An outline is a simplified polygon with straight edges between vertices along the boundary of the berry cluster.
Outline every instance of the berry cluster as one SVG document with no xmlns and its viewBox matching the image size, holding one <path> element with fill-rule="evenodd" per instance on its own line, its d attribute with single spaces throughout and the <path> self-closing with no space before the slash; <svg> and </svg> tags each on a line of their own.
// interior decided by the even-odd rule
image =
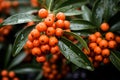
<svg viewBox="0 0 120 80">
<path fill-rule="evenodd" d="M 5 27 L 0 28 L 0 42 L 3 42 L 5 38 L 5 36 L 7 36 L 11 30 L 12 28 L 12 26 L 8 25 L 7 26 L 3 26 Z M 3 21 L 2 17 L 1 19 L 0 17 L 0 23 L 4 22 Z"/>
<path fill-rule="evenodd" d="M 9 71 L 9 72 L 6 70 L 2 70 L 0 76 L 1 74 L 2 78 L 1 80 L 19 80 L 18 76 L 17 78 L 16 75 L 14 71 Z"/>
<path fill-rule="evenodd" d="M 56 17 L 54 14 L 50 13 L 49 14 L 47 10 L 42 8 L 42 9 L 39 10 L 38 15 L 41 18 L 43 18 L 43 21 L 39 23 L 34 27 L 36 28 L 32 30 L 28 36 L 28 41 L 26 43 L 27 47 L 31 49 L 32 55 L 36 56 L 37 63 L 38 62 L 45 62 L 46 60 L 46 56 L 45 58 L 46 54 L 52 53 L 50 54 L 58 54 L 56 53 L 60 52 L 58 45 L 58 38 L 62 36 L 63 34 L 63 30 L 69 30 L 70 28 L 70 22 L 66 20 L 65 21 L 65 17 L 64 13 L 60 12 L 56 14 Z"/>
<path fill-rule="evenodd" d="M 45 62 L 43 65 L 42 70 L 43 68 L 43 75 L 46 79 L 47 77 L 47 80 L 61 80 L 61 77 L 62 79 L 65 75 L 66 77 L 66 75 L 69 71 L 70 68 L 69 67 L 66 63 L 66 59 L 61 56 L 59 55 L 61 54 L 56 55 L 55 53 L 50 60 Z"/>
<path fill-rule="evenodd" d="M 102 23 L 104 24 L 101 24 L 100 29 L 101 27 L 101 30 L 107 33 L 104 34 L 106 35 L 101 35 L 101 33 L 100 32 L 96 32 L 93 34 L 89 35 L 88 39 L 89 41 L 88 45 L 90 49 L 90 51 L 88 51 L 85 49 L 83 49 L 83 51 L 87 56 L 88 54 L 89 59 L 93 64 L 96 68 L 102 61 L 104 64 L 107 64 L 109 61 L 110 50 L 113 49 L 115 49 L 117 47 L 117 43 L 120 43 L 119 39 L 120 41 L 120 36 L 115 36 L 115 34 L 111 32 L 107 32 L 105 31 L 108 31 L 109 27 L 110 26 L 106 23 Z"/>
</svg>

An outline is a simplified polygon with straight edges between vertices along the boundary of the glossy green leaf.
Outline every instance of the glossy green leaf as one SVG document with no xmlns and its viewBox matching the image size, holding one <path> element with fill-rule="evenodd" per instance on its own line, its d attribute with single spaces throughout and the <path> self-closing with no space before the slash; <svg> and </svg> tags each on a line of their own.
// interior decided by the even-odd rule
<svg viewBox="0 0 120 80">
<path fill-rule="evenodd" d="M 36 80 L 41 80 L 43 76 L 43 72 L 41 70 L 40 74 L 39 72 L 35 79 Z"/>
<path fill-rule="evenodd" d="M 83 12 L 82 17 L 84 20 L 91 21 L 92 12 L 91 11 L 87 6 L 83 5 L 81 8 L 82 12 Z"/>
<path fill-rule="evenodd" d="M 70 65 L 72 69 L 72 71 L 74 71 L 80 68 L 74 64 L 70 64 Z"/>
<path fill-rule="evenodd" d="M 46 0 L 46 4 L 48 9 L 48 11 L 50 11 L 53 5 L 53 1 L 55 0 Z"/>
<path fill-rule="evenodd" d="M 86 48 L 89 52 L 89 49 L 87 45 L 87 44 L 83 38 L 80 38 L 82 37 L 72 32 L 64 32 L 64 34 L 68 34 L 74 36 L 74 38 L 78 40 L 84 48 Z"/>
<path fill-rule="evenodd" d="M 19 13 L 11 16 L 4 20 L 2 24 L 2 26 L 5 25 L 13 25 L 17 24 L 26 23 L 32 21 L 36 21 L 34 22 L 39 21 L 41 20 L 38 18 L 38 17 L 31 14 L 33 12 L 31 11 L 29 12 L 23 13 Z"/>
<path fill-rule="evenodd" d="M 116 51 L 115 52 L 111 52 L 110 59 L 110 60 L 115 67 L 120 71 L 120 52 Z"/>
<path fill-rule="evenodd" d="M 96 26 L 94 25 L 90 22 L 83 20 L 72 20 L 70 25 L 70 29 L 73 31 L 75 31 L 86 30 L 91 29 L 96 29 Z"/>
<path fill-rule="evenodd" d="M 21 63 L 23 60 L 27 55 L 23 52 L 21 53 L 14 58 L 11 62 L 8 68 L 9 69 L 10 69 Z"/>
<path fill-rule="evenodd" d="M 120 22 L 117 22 L 117 23 L 110 27 L 110 31 L 120 31 Z"/>
<path fill-rule="evenodd" d="M 67 59 L 77 66 L 85 69 L 93 71 L 94 69 L 94 68 L 91 63 L 88 59 L 86 55 L 74 44 L 70 41 L 64 37 L 63 37 L 59 40 L 59 44 L 58 44 L 62 53 L 66 58 Z"/>
<path fill-rule="evenodd" d="M 30 32 L 33 28 L 33 26 L 28 27 L 26 28 L 21 30 L 19 34 L 17 36 L 14 43 L 12 51 L 13 56 L 17 55 L 21 50 L 25 44 L 27 40 L 27 37 Z"/>
<path fill-rule="evenodd" d="M 3 63 L 5 63 L 4 67 L 6 68 L 10 60 L 12 49 L 12 45 L 10 44 L 7 49 L 6 55 L 5 58 L 5 62 Z"/>
</svg>

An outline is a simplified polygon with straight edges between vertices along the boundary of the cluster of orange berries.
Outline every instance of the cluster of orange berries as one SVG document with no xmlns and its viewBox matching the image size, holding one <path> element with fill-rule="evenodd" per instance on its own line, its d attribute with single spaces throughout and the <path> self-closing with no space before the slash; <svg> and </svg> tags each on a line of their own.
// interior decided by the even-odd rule
<svg viewBox="0 0 120 80">
<path fill-rule="evenodd" d="M 5 36 L 9 34 L 12 28 L 12 26 L 8 25 L 6 26 L 5 26 L 1 28 L 0 29 L 0 42 L 3 42 L 5 40 Z M 4 22 L 3 21 L 2 17 L 1 19 L 0 17 L 0 23 Z"/>
<path fill-rule="evenodd" d="M 62 78 L 68 73 L 70 69 L 68 65 L 66 63 L 66 59 L 62 57 L 64 56 L 60 56 L 60 54 L 58 55 L 54 54 L 50 60 L 43 63 L 42 70 L 43 68 L 43 75 L 46 79 L 47 77 L 47 80 L 61 80 L 61 78 Z"/>
<path fill-rule="evenodd" d="M 1 74 L 2 78 L 1 80 L 19 80 L 18 76 L 17 78 L 16 75 L 14 71 L 9 71 L 9 72 L 6 70 L 2 70 L 0 76 Z"/>
<path fill-rule="evenodd" d="M 96 33 L 92 34 L 88 37 L 89 43 L 88 44 L 90 51 L 89 51 L 85 49 L 83 49 L 83 52 L 88 56 L 90 61 L 92 62 L 95 67 L 97 67 L 100 63 L 104 62 L 102 63 L 107 64 L 109 61 L 110 50 L 113 49 L 115 49 L 117 47 L 117 43 L 120 43 L 120 36 L 114 36 L 116 35 L 112 32 L 106 32 L 105 35 L 102 36 L 100 32 L 94 32 Z M 100 27 L 102 31 L 107 31 L 109 29 L 109 25 L 106 23 L 102 23 Z"/>
<path fill-rule="evenodd" d="M 57 54 L 59 52 L 60 52 L 58 45 L 58 38 L 62 36 L 63 34 L 63 30 L 70 30 L 70 22 L 66 20 L 65 21 L 65 17 L 64 13 L 60 12 L 56 14 L 56 17 L 54 14 L 50 13 L 49 14 L 47 10 L 42 8 L 42 10 L 41 8 L 38 12 L 38 16 L 43 19 L 43 21 L 39 23 L 34 27 L 36 28 L 32 30 L 28 36 L 28 41 L 26 43 L 27 47 L 31 49 L 32 55 L 36 56 L 36 61 L 39 62 L 45 62 L 46 60 L 46 56 L 45 58 L 46 54 L 50 53 L 55 54 Z"/>
<path fill-rule="evenodd" d="M 10 11 L 10 8 L 13 7 L 17 7 L 19 5 L 18 1 L 14 1 L 6 0 L 0 0 L 0 12 L 4 13 L 2 12 L 7 13 L 11 12 Z"/>
</svg>

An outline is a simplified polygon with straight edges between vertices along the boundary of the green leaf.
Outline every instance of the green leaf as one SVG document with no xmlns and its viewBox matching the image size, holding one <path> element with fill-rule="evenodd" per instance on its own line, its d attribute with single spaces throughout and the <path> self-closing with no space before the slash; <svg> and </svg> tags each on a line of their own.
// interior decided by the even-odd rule
<svg viewBox="0 0 120 80">
<path fill-rule="evenodd" d="M 72 20 L 70 25 L 70 29 L 73 31 L 75 31 L 86 30 L 91 29 L 96 29 L 96 26 L 94 25 L 90 22 L 83 20 Z"/>
<path fill-rule="evenodd" d="M 78 40 L 84 48 L 86 48 L 89 52 L 89 49 L 87 45 L 87 44 L 83 38 L 80 38 L 82 37 L 72 32 L 65 32 L 63 33 L 68 34 L 74 36 L 74 38 Z"/>
<path fill-rule="evenodd" d="M 120 21 L 118 22 L 112 26 L 110 27 L 110 31 L 120 31 Z"/>
<path fill-rule="evenodd" d="M 115 67 L 120 71 L 120 52 L 116 51 L 112 52 L 111 51 L 110 60 Z"/>
<path fill-rule="evenodd" d="M 74 71 L 80 68 L 74 64 L 70 64 L 70 65 L 72 69 L 72 71 Z"/>
<path fill-rule="evenodd" d="M 13 25 L 17 24 L 26 23 L 32 21 L 37 22 L 35 21 L 40 21 L 40 19 L 36 16 L 32 15 L 31 12 L 28 12 L 24 13 L 20 13 L 13 15 L 9 17 L 3 21 L 2 26 L 5 25 Z"/>
<path fill-rule="evenodd" d="M 27 68 L 23 68 L 11 70 L 18 74 L 23 74 L 35 72 L 40 72 L 42 70 L 40 68 L 36 68 L 26 67 Z"/>
<path fill-rule="evenodd" d="M 85 69 L 93 71 L 94 69 L 94 68 L 91 63 L 88 59 L 86 55 L 74 44 L 70 41 L 64 37 L 61 37 L 60 41 L 59 39 L 59 44 L 58 44 L 62 53 L 66 58 L 67 59 L 77 66 Z"/>
<path fill-rule="evenodd" d="M 41 70 L 40 74 L 39 72 L 35 79 L 36 80 L 41 80 L 43 76 L 43 72 Z"/>
<path fill-rule="evenodd" d="M 23 52 L 21 53 L 14 58 L 10 64 L 8 68 L 9 69 L 10 69 L 21 63 L 23 60 L 27 55 Z"/>
<path fill-rule="evenodd" d="M 46 4 L 49 12 L 51 10 L 53 3 L 54 0 L 46 0 Z"/>
<path fill-rule="evenodd" d="M 91 11 L 87 6 L 83 5 L 81 8 L 82 12 L 83 12 L 82 17 L 84 20 L 91 21 L 92 12 Z"/>
<path fill-rule="evenodd" d="M 13 56 L 17 55 L 21 50 L 26 42 L 27 41 L 27 37 L 30 32 L 33 28 L 33 26 L 28 27 L 26 28 L 21 30 L 20 32 L 17 36 L 14 43 L 12 51 Z"/>
<path fill-rule="evenodd" d="M 6 55 L 5 58 L 5 62 L 3 63 L 5 63 L 4 67 L 6 68 L 10 60 L 12 49 L 12 45 L 10 44 L 7 49 Z"/>
<path fill-rule="evenodd" d="M 79 15 L 83 14 L 83 12 L 79 10 L 75 9 L 71 9 L 69 10 L 64 12 L 65 15 L 68 16 L 72 16 Z"/>
</svg>

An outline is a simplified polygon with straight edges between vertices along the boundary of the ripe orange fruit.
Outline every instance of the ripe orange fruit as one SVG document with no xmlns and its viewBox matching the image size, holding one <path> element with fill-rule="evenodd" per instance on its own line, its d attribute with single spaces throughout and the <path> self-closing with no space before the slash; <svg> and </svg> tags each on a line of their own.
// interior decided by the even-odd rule
<svg viewBox="0 0 120 80">
<path fill-rule="evenodd" d="M 9 78 L 7 77 L 2 77 L 2 80 L 9 80 Z"/>
<path fill-rule="evenodd" d="M 37 29 L 33 29 L 31 32 L 32 37 L 35 38 L 39 38 L 40 37 L 40 33 Z"/>
<path fill-rule="evenodd" d="M 27 47 L 29 48 L 33 48 L 33 44 L 29 39 L 26 43 Z"/>
<path fill-rule="evenodd" d="M 89 39 L 90 42 L 96 42 L 97 37 L 93 34 L 89 35 L 88 39 Z"/>
<path fill-rule="evenodd" d="M 2 70 L 1 72 L 1 76 L 7 76 L 8 75 L 8 71 L 6 70 Z"/>
<path fill-rule="evenodd" d="M 47 44 L 49 41 L 49 37 L 48 36 L 43 34 L 43 35 L 40 36 L 39 39 L 40 44 Z"/>
<path fill-rule="evenodd" d="M 50 46 L 47 44 L 43 45 L 42 44 L 40 48 L 43 53 L 49 53 L 50 49 Z"/>
<path fill-rule="evenodd" d="M 48 27 L 46 33 L 48 36 L 52 36 L 55 35 L 55 29 L 52 27 Z"/>
<path fill-rule="evenodd" d="M 60 28 L 64 28 L 64 21 L 62 20 L 57 20 L 56 23 L 56 27 Z"/>
<path fill-rule="evenodd" d="M 8 74 L 9 77 L 11 78 L 15 77 L 15 72 L 14 71 L 10 71 Z"/>
<path fill-rule="evenodd" d="M 53 20 L 54 22 L 55 20 L 55 15 L 52 13 L 50 13 L 50 15 L 49 13 L 47 17 L 51 17 Z"/>
<path fill-rule="evenodd" d="M 99 42 L 103 39 L 99 37 L 98 37 L 96 41 L 97 44 L 99 44 Z"/>
<path fill-rule="evenodd" d="M 38 47 L 40 44 L 39 40 L 37 39 L 36 38 L 33 42 L 33 46 L 36 47 Z"/>
<path fill-rule="evenodd" d="M 65 14 L 61 12 L 60 12 L 56 14 L 56 18 L 59 20 L 65 20 Z"/>
<path fill-rule="evenodd" d="M 100 55 L 96 55 L 95 57 L 95 61 L 101 62 L 103 59 L 104 58 Z"/>
<path fill-rule="evenodd" d="M 108 42 L 108 44 L 109 48 L 113 49 L 116 48 L 117 44 L 116 41 L 112 40 Z"/>
<path fill-rule="evenodd" d="M 41 23 L 37 24 L 35 28 L 40 32 L 43 32 L 47 30 L 47 27 L 45 23 L 43 22 L 39 22 Z"/>
<path fill-rule="evenodd" d="M 31 32 L 28 36 L 28 40 L 30 40 L 32 42 L 34 39 L 31 34 Z"/>
<path fill-rule="evenodd" d="M 106 40 L 102 40 L 99 42 L 99 46 L 102 48 L 106 48 L 108 46 L 108 42 Z"/>
<path fill-rule="evenodd" d="M 57 60 L 58 58 L 59 57 L 55 54 L 53 54 L 52 57 L 53 60 Z"/>
<path fill-rule="evenodd" d="M 17 1 L 13 1 L 12 4 L 13 7 L 17 7 L 19 4 L 19 2 Z"/>
<path fill-rule="evenodd" d="M 53 54 L 57 54 L 60 50 L 58 46 L 53 46 L 52 48 L 51 46 L 50 52 Z"/>
<path fill-rule="evenodd" d="M 45 62 L 46 61 L 46 57 L 42 55 L 43 56 L 38 56 L 36 57 L 36 61 L 40 63 L 41 62 Z"/>
<path fill-rule="evenodd" d="M 53 74 L 49 74 L 48 78 L 52 80 L 53 80 L 55 76 Z"/>
<path fill-rule="evenodd" d="M 120 36 L 116 36 L 115 39 L 116 42 L 119 43 L 120 43 Z"/>
<path fill-rule="evenodd" d="M 104 58 L 103 61 L 104 64 L 108 64 L 110 62 L 109 58 Z"/>
<path fill-rule="evenodd" d="M 89 55 L 90 53 L 91 52 L 86 49 L 84 47 L 82 51 L 85 53 L 83 54 Z"/>
<path fill-rule="evenodd" d="M 45 24 L 49 27 L 53 25 L 54 21 L 54 19 L 50 17 L 46 17 L 48 18 L 45 18 L 44 23 L 45 21 Z"/>
<path fill-rule="evenodd" d="M 96 67 L 100 66 L 99 65 L 99 63 L 100 62 L 97 61 L 93 62 L 93 66 Z"/>
<path fill-rule="evenodd" d="M 45 9 L 43 8 L 38 11 L 38 16 L 41 18 L 46 18 L 48 15 L 48 11 Z"/>
<path fill-rule="evenodd" d="M 14 77 L 13 80 L 19 80 L 19 78 L 18 77 Z"/>
<path fill-rule="evenodd" d="M 110 54 L 110 50 L 106 48 L 107 49 L 103 49 L 102 52 L 102 56 L 104 57 L 108 57 Z"/>
<path fill-rule="evenodd" d="M 101 33 L 100 32 L 96 32 L 94 33 L 97 38 L 100 37 L 101 37 Z"/>
<path fill-rule="evenodd" d="M 49 44 L 50 46 L 54 46 L 58 44 L 58 39 L 55 37 L 50 37 L 49 40 Z"/>
<path fill-rule="evenodd" d="M 37 56 L 37 55 L 41 55 L 41 51 L 39 47 L 34 47 L 32 50 L 32 55 Z"/>
<path fill-rule="evenodd" d="M 56 28 L 56 30 L 55 34 L 57 37 L 61 37 L 63 34 L 63 30 L 60 28 Z"/>
<path fill-rule="evenodd" d="M 70 22 L 66 20 L 64 22 L 64 28 L 66 29 L 70 29 Z"/>
<path fill-rule="evenodd" d="M 114 40 L 115 36 L 114 33 L 110 32 L 107 32 L 105 36 L 105 39 L 108 40 Z"/>
<path fill-rule="evenodd" d="M 94 49 L 94 53 L 95 51 L 96 55 L 101 54 L 101 50 L 102 51 L 100 47 L 98 46 L 97 45 Z"/>
<path fill-rule="evenodd" d="M 88 57 L 89 61 L 92 62 L 93 62 L 93 61 L 92 57 Z"/>
<path fill-rule="evenodd" d="M 101 24 L 100 29 L 103 31 L 108 31 L 109 29 L 109 24 L 105 22 Z"/>
<path fill-rule="evenodd" d="M 90 43 L 89 44 L 89 48 L 92 50 L 94 50 L 95 47 L 97 47 L 97 44 L 94 42 Z"/>
</svg>

